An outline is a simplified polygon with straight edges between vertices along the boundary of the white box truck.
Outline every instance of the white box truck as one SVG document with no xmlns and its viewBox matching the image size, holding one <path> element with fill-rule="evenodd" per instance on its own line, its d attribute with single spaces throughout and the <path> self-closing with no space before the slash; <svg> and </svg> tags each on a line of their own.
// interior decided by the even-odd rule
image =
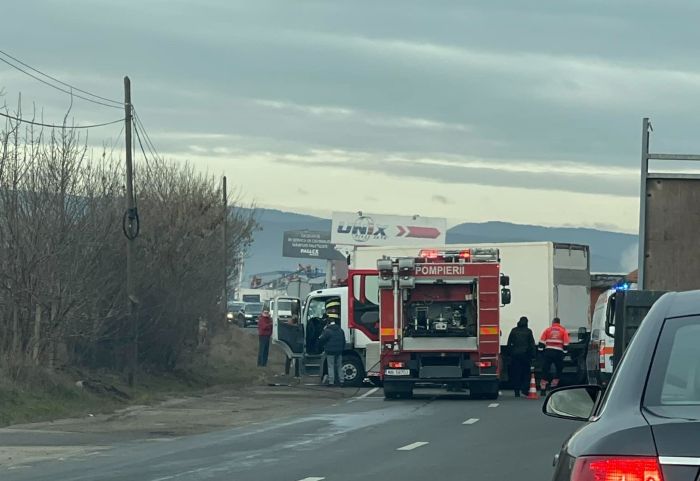
<svg viewBox="0 0 700 481">
<path fill-rule="evenodd" d="M 382 257 L 417 256 L 421 249 L 444 249 L 457 250 L 471 248 L 498 248 L 501 259 L 501 272 L 510 277 L 510 288 L 512 292 L 511 304 L 501 307 L 501 331 L 500 335 L 501 351 L 504 362 L 508 362 L 507 340 L 511 329 L 516 326 L 520 316 L 527 316 L 536 341 L 555 316 L 559 318 L 571 335 L 572 341 L 565 363 L 564 376 L 566 382 L 583 382 L 586 378 L 586 355 L 590 321 L 590 256 L 589 247 L 585 245 L 544 242 L 503 243 L 412 247 L 358 247 L 352 254 L 351 269 L 376 269 L 376 260 Z M 501 369 L 501 379 L 507 379 L 507 369 Z"/>
</svg>

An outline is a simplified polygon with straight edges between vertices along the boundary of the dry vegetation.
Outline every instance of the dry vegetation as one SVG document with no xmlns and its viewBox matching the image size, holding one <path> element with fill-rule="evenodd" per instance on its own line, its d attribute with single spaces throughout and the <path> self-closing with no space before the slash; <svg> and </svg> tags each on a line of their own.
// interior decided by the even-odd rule
<svg viewBox="0 0 700 481">
<path fill-rule="evenodd" d="M 39 129 L 8 121 L 0 131 L 0 377 L 3 383 L 23 390 L 40 379 L 48 394 L 62 386 L 62 375 L 74 380 L 78 373 L 123 373 L 133 336 L 126 318 L 125 269 L 125 238 L 121 228 L 125 210 L 123 161 L 106 151 L 96 157 L 88 147 L 85 137 L 76 129 Z M 153 158 L 137 163 L 135 184 L 141 228 L 136 244 L 136 270 L 139 359 L 139 372 L 154 375 L 180 373 L 206 362 L 209 349 L 198 344 L 198 320 L 209 320 L 209 334 L 225 334 L 219 301 L 224 275 L 224 257 L 231 277 L 236 275 L 235 259 L 240 258 L 251 241 L 256 226 L 253 208 L 240 208 L 235 202 L 224 210 L 219 179 L 196 171 L 191 165 L 171 163 Z M 224 212 L 227 216 L 227 253 L 223 253 L 222 238 Z"/>
</svg>

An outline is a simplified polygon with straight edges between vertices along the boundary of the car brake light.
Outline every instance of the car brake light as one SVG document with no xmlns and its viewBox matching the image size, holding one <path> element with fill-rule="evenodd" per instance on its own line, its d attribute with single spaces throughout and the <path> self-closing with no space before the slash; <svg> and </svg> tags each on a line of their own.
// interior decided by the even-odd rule
<svg viewBox="0 0 700 481">
<path fill-rule="evenodd" d="M 436 259 L 440 256 L 440 252 L 436 249 L 423 249 L 422 251 L 421 249 L 419 256 L 423 258 L 432 259 Z"/>
<path fill-rule="evenodd" d="M 477 367 L 482 368 L 487 368 L 492 367 L 492 362 L 490 361 L 481 361 L 475 363 Z"/>
<path fill-rule="evenodd" d="M 661 471 L 657 458 L 653 457 L 621 457 L 613 456 L 609 457 L 597 456 L 595 457 L 582 457 L 577 459 L 573 471 L 572 481 L 663 481 L 663 477 Z"/>
<path fill-rule="evenodd" d="M 405 366 L 405 362 L 401 361 L 390 361 L 389 363 L 389 367 L 392 368 L 404 368 Z"/>
</svg>

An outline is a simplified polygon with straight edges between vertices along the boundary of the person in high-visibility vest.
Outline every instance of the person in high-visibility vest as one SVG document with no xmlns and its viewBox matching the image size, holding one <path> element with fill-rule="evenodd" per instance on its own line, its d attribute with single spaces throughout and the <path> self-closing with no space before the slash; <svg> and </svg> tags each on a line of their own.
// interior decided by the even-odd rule
<svg viewBox="0 0 700 481">
<path fill-rule="evenodd" d="M 552 325 L 543 331 L 538 346 L 538 350 L 543 352 L 542 375 L 540 382 L 541 395 L 546 395 L 547 385 L 550 384 L 551 388 L 556 388 L 559 384 L 563 369 L 563 363 L 570 340 L 568 332 L 565 328 L 561 326 L 560 318 L 556 317 L 552 320 Z M 551 368 L 553 364 L 555 366 L 556 372 L 554 376 L 551 375 Z"/>
</svg>

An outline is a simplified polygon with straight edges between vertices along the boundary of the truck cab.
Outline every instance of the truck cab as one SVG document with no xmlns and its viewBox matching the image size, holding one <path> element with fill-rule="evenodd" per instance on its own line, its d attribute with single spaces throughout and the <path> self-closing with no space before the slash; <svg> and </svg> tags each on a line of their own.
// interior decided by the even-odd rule
<svg viewBox="0 0 700 481">
<path fill-rule="evenodd" d="M 341 302 L 340 315 L 340 325 L 345 334 L 346 344 L 341 370 L 345 385 L 360 386 L 365 378 L 378 376 L 379 347 L 378 336 L 378 292 L 376 271 L 361 271 L 350 274 L 348 286 L 317 290 L 310 293 L 304 301 L 303 307 L 300 299 L 291 297 L 278 297 L 270 303 L 273 322 L 273 342 L 279 346 L 288 358 L 302 364 L 304 373 L 311 376 L 316 375 L 322 378 L 328 372 L 322 349 L 317 340 L 325 327 L 325 305 L 329 299 L 337 299 Z M 297 325 L 290 324 L 291 317 L 286 317 L 280 306 L 292 303 L 299 314 Z"/>
</svg>

